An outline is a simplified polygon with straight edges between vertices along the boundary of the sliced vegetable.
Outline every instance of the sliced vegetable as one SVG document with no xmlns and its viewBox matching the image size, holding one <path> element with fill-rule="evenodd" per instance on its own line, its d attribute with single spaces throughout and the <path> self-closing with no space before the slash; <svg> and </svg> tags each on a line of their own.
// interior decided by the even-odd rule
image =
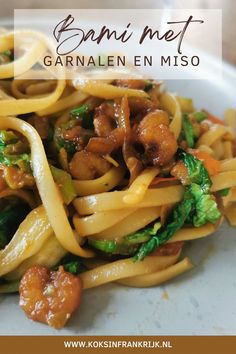
<svg viewBox="0 0 236 354">
<path fill-rule="evenodd" d="M 113 254 L 128 255 L 132 255 L 136 251 L 139 244 L 148 241 L 152 236 L 156 234 L 157 230 L 161 227 L 161 224 L 158 222 L 151 227 L 148 227 L 144 229 L 123 237 L 122 241 L 118 243 L 118 242 L 114 240 L 96 239 L 89 238 L 88 243 L 93 247 L 103 252 Z"/>
<path fill-rule="evenodd" d="M 194 111 L 193 116 L 197 122 L 201 123 L 203 120 L 207 119 L 207 114 L 205 112 L 199 111 L 200 112 L 195 112 Z"/>
<path fill-rule="evenodd" d="M 60 191 L 62 195 L 63 201 L 64 201 L 66 205 L 70 204 L 73 199 L 77 196 L 72 180 L 71 175 L 65 171 L 61 169 L 55 167 L 51 165 L 50 168 L 54 179 L 59 188 Z"/>
<path fill-rule="evenodd" d="M 188 146 L 191 148 L 193 148 L 195 143 L 194 140 L 194 130 L 191 122 L 189 118 L 188 114 L 184 113 L 182 119 L 183 129 L 183 133 L 184 137 L 187 142 Z"/>
<path fill-rule="evenodd" d="M 5 166 L 16 166 L 18 167 L 24 172 L 30 173 L 31 171 L 31 167 L 30 162 L 31 164 L 31 159 L 30 155 L 25 153 L 23 154 L 18 155 L 14 155 L 4 154 L 4 152 L 0 152 L 0 163 Z"/>
<path fill-rule="evenodd" d="M 146 242 L 141 245 L 134 257 L 134 261 L 139 261 L 152 252 L 158 247 L 166 242 L 186 223 L 193 223 L 196 228 L 203 225 L 208 221 L 214 224 L 218 220 L 221 215 L 213 196 L 210 193 L 210 188 L 212 184 L 209 175 L 202 162 L 190 154 L 179 148 L 178 152 L 178 156 L 184 163 L 188 171 L 188 175 L 189 185 L 186 187 L 183 199 L 172 211 L 167 220 L 166 226 L 161 227 L 159 231 L 155 232 L 153 236 Z"/>
<path fill-rule="evenodd" d="M 14 132 L 10 131 L 2 130 L 0 132 L 0 146 L 6 146 L 7 144 L 11 144 L 16 143 L 19 139 Z"/>
<path fill-rule="evenodd" d="M 202 162 L 192 155 L 192 154 L 188 153 L 181 149 L 180 150 L 179 148 L 177 153 L 180 160 L 181 159 L 184 163 L 187 168 L 190 182 L 193 183 L 199 184 L 203 190 L 208 192 L 212 184 L 211 179 L 210 181 L 209 175 Z"/>
<path fill-rule="evenodd" d="M 30 162 L 31 161 L 30 154 L 26 153 L 18 154 L 14 154 L 10 153 L 12 146 L 13 148 L 16 144 L 20 143 L 19 139 L 15 133 L 11 131 L 1 130 L 0 133 L 0 164 L 4 165 L 5 166 L 16 166 L 24 172 L 31 173 L 31 169 Z M 13 149 L 13 151 L 17 151 L 15 150 Z"/>
<path fill-rule="evenodd" d="M 76 152 L 76 143 L 73 141 L 66 140 L 64 137 L 64 134 L 66 130 L 71 128 L 76 124 L 76 120 L 74 119 L 68 122 L 61 125 L 55 129 L 54 134 L 54 142 L 56 147 L 59 152 L 61 148 L 64 148 L 70 157 L 71 156 Z"/>
<path fill-rule="evenodd" d="M 15 282 L 6 283 L 0 284 L 0 294 L 2 294 L 17 293 L 19 290 L 19 281 L 15 281 Z"/>
<path fill-rule="evenodd" d="M 141 246 L 137 252 L 134 257 L 134 261 L 139 261 L 143 260 L 146 256 L 155 250 L 156 248 L 165 243 L 183 226 L 189 215 L 192 209 L 194 202 L 191 195 L 188 190 L 186 190 L 183 199 L 173 210 L 167 220 L 167 225 L 162 227 L 159 232 L 156 233 L 150 240 L 143 244 Z"/>
<path fill-rule="evenodd" d="M 92 130 L 94 129 L 93 120 L 93 115 L 88 105 L 84 104 L 79 107 L 74 109 L 70 111 L 70 114 L 74 117 L 83 119 L 82 120 L 82 126 L 83 128 Z"/>
<path fill-rule="evenodd" d="M 86 270 L 86 268 L 82 261 L 82 260 L 79 256 L 71 255 L 73 254 L 68 254 L 61 260 L 59 265 L 54 268 L 54 270 L 58 270 L 59 266 L 63 265 L 64 270 L 73 274 L 79 274 L 84 271 Z"/>
<path fill-rule="evenodd" d="M 218 194 L 223 197 L 225 197 L 229 194 L 230 190 L 230 188 L 227 188 L 217 191 L 217 195 Z"/>
<path fill-rule="evenodd" d="M 189 187 L 189 189 L 195 201 L 194 206 L 194 213 L 193 217 L 192 222 L 195 227 L 199 227 L 209 222 L 213 224 L 218 220 L 221 215 L 213 196 L 209 194 L 205 194 L 201 187 L 198 185 L 194 183 L 192 183 Z"/>
<path fill-rule="evenodd" d="M 211 177 L 219 173 L 220 171 L 220 162 L 207 153 L 196 149 L 192 149 L 188 151 L 198 159 L 198 160 L 202 161 L 205 168 Z"/>
<path fill-rule="evenodd" d="M 95 248 L 100 250 L 101 251 L 108 253 L 113 253 L 117 252 L 118 247 L 117 246 L 117 242 L 114 240 L 109 240 L 95 239 L 89 238 L 88 242 L 90 243 L 88 244 Z"/>
</svg>

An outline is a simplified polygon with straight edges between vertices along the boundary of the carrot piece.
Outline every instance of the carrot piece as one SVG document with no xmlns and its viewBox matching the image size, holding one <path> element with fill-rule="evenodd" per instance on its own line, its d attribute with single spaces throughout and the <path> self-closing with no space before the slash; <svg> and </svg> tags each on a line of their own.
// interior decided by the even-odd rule
<svg viewBox="0 0 236 354">
<path fill-rule="evenodd" d="M 167 177 L 169 178 L 161 177 L 158 177 L 154 178 L 150 185 L 151 186 L 157 185 L 158 184 L 162 182 L 166 182 L 175 181 L 179 180 L 175 177 Z"/>
<path fill-rule="evenodd" d="M 211 177 L 219 173 L 220 171 L 220 162 L 212 157 L 207 153 L 196 149 L 189 149 L 188 151 L 198 159 L 203 162 L 204 167 L 205 167 Z"/>
<path fill-rule="evenodd" d="M 208 112 L 204 112 L 207 114 L 207 119 L 213 123 L 216 124 L 225 125 L 223 121 L 219 118 Z"/>
</svg>

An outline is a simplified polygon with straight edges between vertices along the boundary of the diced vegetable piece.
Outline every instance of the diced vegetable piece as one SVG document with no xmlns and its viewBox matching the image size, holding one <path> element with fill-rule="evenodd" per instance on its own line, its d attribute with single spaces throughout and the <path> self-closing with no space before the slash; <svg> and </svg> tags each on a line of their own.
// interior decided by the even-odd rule
<svg viewBox="0 0 236 354">
<path fill-rule="evenodd" d="M 183 199 L 173 210 L 167 220 L 167 225 L 162 227 L 159 232 L 156 233 L 150 240 L 143 244 L 141 246 L 137 252 L 134 257 L 134 261 L 138 261 L 142 260 L 149 254 L 155 250 L 156 248 L 165 243 L 183 226 L 189 215 L 192 209 L 193 205 L 193 200 L 189 192 L 187 190 L 184 195 Z"/>
<path fill-rule="evenodd" d="M 57 184 L 62 195 L 63 201 L 64 201 L 66 205 L 70 204 L 71 202 L 76 196 L 77 195 L 72 181 L 71 175 L 65 171 L 55 167 L 51 165 L 52 166 L 50 166 L 53 177 L 56 183 Z"/>
<path fill-rule="evenodd" d="M 220 171 L 220 163 L 219 161 L 215 159 L 207 153 L 196 149 L 192 149 L 188 151 L 193 155 L 199 160 L 202 161 L 205 168 L 211 177 L 219 173 Z"/>
<path fill-rule="evenodd" d="M 207 114 L 205 112 L 199 111 L 200 112 L 195 112 L 194 111 L 193 116 L 197 122 L 201 123 L 203 120 L 207 119 Z"/>
</svg>

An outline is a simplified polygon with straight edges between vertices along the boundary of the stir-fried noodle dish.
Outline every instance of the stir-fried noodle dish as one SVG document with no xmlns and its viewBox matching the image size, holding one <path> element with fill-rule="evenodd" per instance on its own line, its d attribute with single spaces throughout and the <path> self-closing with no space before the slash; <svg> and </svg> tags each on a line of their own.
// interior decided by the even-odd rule
<svg viewBox="0 0 236 354">
<path fill-rule="evenodd" d="M 214 106 L 197 111 L 191 98 L 185 98 L 166 91 L 161 81 L 135 79 L 97 80 L 41 79 L 19 79 L 14 76 L 14 68 L 21 67 L 21 74 L 33 67 L 37 59 L 30 52 L 20 53 L 14 58 L 13 33 L 5 31 L 0 36 L 0 249 L 0 293 L 20 292 L 19 304 L 29 318 L 57 328 L 63 327 L 74 311 L 79 307 L 81 296 L 84 290 L 112 282 L 131 287 L 146 287 L 155 286 L 173 278 L 193 267 L 189 257 L 181 257 L 182 250 L 188 241 L 208 236 L 219 228 L 225 216 L 231 225 L 236 225 L 236 139 L 236 115 L 234 109 L 228 109 L 223 120 L 212 114 Z"/>
</svg>

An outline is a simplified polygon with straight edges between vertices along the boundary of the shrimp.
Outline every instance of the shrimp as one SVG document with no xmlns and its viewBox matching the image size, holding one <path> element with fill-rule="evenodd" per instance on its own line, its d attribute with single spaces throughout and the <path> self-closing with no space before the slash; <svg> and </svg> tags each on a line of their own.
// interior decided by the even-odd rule
<svg viewBox="0 0 236 354">
<path fill-rule="evenodd" d="M 80 304 L 82 289 L 82 283 L 79 277 L 64 271 L 63 267 L 59 267 L 59 271 L 50 271 L 45 267 L 37 265 L 29 268 L 22 278 L 19 289 L 20 295 L 20 305 L 28 317 L 32 320 L 45 323 L 57 329 L 62 328 L 68 320 L 73 312 L 77 309 Z"/>
<path fill-rule="evenodd" d="M 75 153 L 69 165 L 70 172 L 74 178 L 78 179 L 79 180 L 89 180 L 100 177 L 101 176 L 107 172 L 110 168 L 110 163 L 108 162 L 102 157 L 94 153 L 88 151 L 82 150 L 82 151 Z"/>
<path fill-rule="evenodd" d="M 94 129 L 96 134 L 100 137 L 106 137 L 116 128 L 114 120 L 108 116 L 104 115 L 97 115 L 99 116 L 95 116 L 93 123 L 94 123 Z"/>
<path fill-rule="evenodd" d="M 154 165 L 158 165 L 162 166 L 167 164 L 170 162 L 177 150 L 177 143 L 173 133 L 169 130 L 169 119 L 167 113 L 161 110 L 156 110 L 149 113 L 142 119 L 137 128 L 137 136 L 139 143 L 143 144 L 148 161 Z"/>
</svg>

